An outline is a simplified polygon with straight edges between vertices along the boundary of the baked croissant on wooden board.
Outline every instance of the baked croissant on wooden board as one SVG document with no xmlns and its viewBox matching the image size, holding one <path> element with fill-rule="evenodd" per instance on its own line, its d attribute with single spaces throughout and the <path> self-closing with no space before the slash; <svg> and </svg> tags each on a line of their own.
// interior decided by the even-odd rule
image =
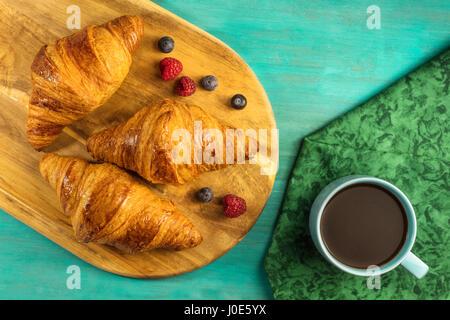
<svg viewBox="0 0 450 320">
<path fill-rule="evenodd" d="M 94 159 L 113 163 L 123 168 L 134 171 L 147 180 L 153 183 L 159 183 L 180 185 L 193 180 L 203 173 L 220 169 L 230 165 L 226 160 L 226 130 L 234 128 L 221 122 L 198 106 L 185 104 L 172 99 L 166 99 L 143 108 L 128 120 L 116 126 L 104 130 L 89 137 L 86 144 L 88 151 Z M 193 146 L 195 137 L 194 130 L 195 122 L 201 123 L 203 129 L 217 130 L 222 134 L 223 142 L 222 163 L 216 162 L 206 163 L 204 159 L 195 162 L 196 153 Z M 191 138 L 191 144 L 187 149 L 191 149 L 190 161 L 175 162 L 172 153 L 175 147 L 180 145 L 180 140 L 173 139 L 173 135 L 179 128 L 187 131 Z M 201 145 L 200 157 L 212 138 L 207 138 L 203 133 Z M 245 137 L 245 159 L 249 159 L 249 139 Z M 233 148 L 231 157 L 237 161 L 237 148 Z M 258 149 L 258 142 L 252 140 L 254 144 L 254 149 Z M 236 136 L 234 146 L 238 145 Z"/>
<path fill-rule="evenodd" d="M 59 156 L 55 154 L 46 154 L 40 160 L 40 172 L 45 179 L 55 189 L 64 213 L 70 217 L 76 240 L 84 242 L 94 241 L 99 243 L 111 245 L 129 253 L 134 253 L 156 248 L 186 249 L 194 247 L 201 243 L 202 237 L 187 217 L 182 214 L 171 201 L 159 197 L 125 171 L 112 164 L 91 164 L 84 160 L 77 158 Z"/>
<path fill-rule="evenodd" d="M 91 25 L 69 36 L 60 39 L 41 48 L 34 60 L 31 67 L 31 75 L 33 87 L 28 106 L 27 137 L 29 142 L 34 149 L 41 150 L 53 143 L 65 126 L 83 117 L 106 102 L 120 86 L 128 73 L 132 61 L 132 57 L 142 39 L 144 24 L 143 19 L 139 16 L 123 16 L 101 25 Z"/>
</svg>

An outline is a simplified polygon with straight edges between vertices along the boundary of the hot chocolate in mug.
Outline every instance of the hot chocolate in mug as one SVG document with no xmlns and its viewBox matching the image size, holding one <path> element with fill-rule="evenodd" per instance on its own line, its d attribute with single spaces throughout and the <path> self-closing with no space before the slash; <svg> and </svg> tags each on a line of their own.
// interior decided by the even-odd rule
<svg viewBox="0 0 450 320">
<path fill-rule="evenodd" d="M 314 244 L 325 259 L 338 268 L 348 273 L 361 276 L 369 276 L 378 275 L 388 272 L 401 265 L 419 279 L 423 277 L 428 271 L 429 267 L 411 252 L 416 237 L 417 227 L 414 210 L 410 202 L 403 192 L 388 182 L 374 177 L 353 175 L 341 178 L 332 182 L 323 189 L 316 198 L 311 208 L 309 223 L 310 231 Z"/>
</svg>

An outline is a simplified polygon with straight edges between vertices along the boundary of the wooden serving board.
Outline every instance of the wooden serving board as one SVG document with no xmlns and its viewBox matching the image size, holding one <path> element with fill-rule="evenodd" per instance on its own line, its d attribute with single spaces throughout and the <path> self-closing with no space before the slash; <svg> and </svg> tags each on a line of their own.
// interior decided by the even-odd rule
<svg viewBox="0 0 450 320">
<path fill-rule="evenodd" d="M 219 171 L 205 174 L 197 180 L 182 186 L 148 185 L 158 195 L 171 199 L 192 221 L 202 234 L 204 239 L 201 245 L 195 248 L 181 251 L 159 250 L 133 255 L 125 254 L 111 247 L 93 243 L 83 244 L 75 241 L 69 219 L 62 214 L 56 194 L 40 175 L 38 165 L 40 158 L 44 153 L 33 150 L 27 142 L 25 132 L 28 99 L 31 92 L 30 69 L 32 60 L 42 45 L 74 32 L 66 28 L 67 6 L 76 5 L 81 8 L 81 28 L 91 24 L 100 24 L 124 14 L 141 15 L 145 21 L 145 33 L 128 75 L 121 87 L 107 103 L 83 119 L 66 128 L 56 142 L 44 151 L 90 159 L 85 147 L 85 139 L 93 133 L 126 120 L 142 107 L 160 99 L 170 97 L 201 106 L 213 115 L 238 128 L 271 129 L 276 127 L 272 109 L 263 88 L 251 70 L 241 58 L 221 41 L 147 0 L 112 1 L 58 0 L 35 1 L 31 0 L 0 0 L 0 207 L 18 219 L 82 259 L 104 270 L 125 276 L 142 278 L 147 277 L 164 277 L 184 273 L 201 267 L 213 261 L 235 246 L 248 232 L 258 219 L 268 199 L 273 186 L 275 175 L 261 175 L 259 165 L 238 165 Z M 158 62 L 168 55 L 182 60 L 184 66 L 183 75 L 188 75 L 196 81 L 209 74 L 217 75 L 220 86 L 213 93 L 199 88 L 193 96 L 185 98 L 177 97 L 174 93 L 174 82 L 165 82 L 160 79 Z M 238 194 L 247 200 L 248 212 L 236 219 L 230 219 L 223 216 L 220 200 L 227 193 Z M 214 190 L 216 198 L 210 203 L 202 204 L 195 200 L 195 192 L 203 186 L 209 186 Z M 165 35 L 171 35 L 176 43 L 175 51 L 167 55 L 158 51 L 157 40 Z M 248 98 L 248 105 L 244 110 L 236 111 L 229 106 L 230 97 L 237 93 L 243 93 Z"/>
</svg>

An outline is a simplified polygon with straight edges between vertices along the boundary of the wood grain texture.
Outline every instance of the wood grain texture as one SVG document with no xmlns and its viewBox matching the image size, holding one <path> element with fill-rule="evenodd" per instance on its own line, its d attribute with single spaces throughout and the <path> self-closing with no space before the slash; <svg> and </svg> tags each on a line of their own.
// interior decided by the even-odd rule
<svg viewBox="0 0 450 320">
<path fill-rule="evenodd" d="M 269 96 L 280 131 L 280 166 L 270 199 L 254 227 L 239 244 L 219 259 L 199 270 L 171 278 L 139 280 L 117 276 L 91 266 L 4 212 L 0 213 L 0 298 L 117 299 L 270 299 L 272 295 L 262 263 L 283 198 L 285 187 L 302 138 L 362 102 L 417 66 L 441 51 L 450 44 L 450 2 L 438 0 L 410 0 L 407 5 L 402 1 L 379 0 L 375 3 L 381 8 L 382 22 L 380 30 L 368 30 L 366 26 L 366 8 L 373 3 L 360 0 L 323 0 L 311 2 L 292 0 L 217 0 L 156 0 L 154 2 L 219 38 L 238 52 L 257 75 Z M 77 264 L 81 270 L 81 290 L 66 289 L 66 267 Z M 62 33 L 67 32 L 64 20 L 52 19 L 50 14 L 44 20 Z M 15 41 L 22 41 L 20 29 L 12 29 Z M 40 44 L 52 38 L 41 34 Z M 0 48 L 2 54 L 9 49 L 2 44 Z M 24 41 L 35 41 L 24 34 Z M 0 62 L 1 74 L 5 70 L 4 65 Z M 82 16 L 82 27 L 87 25 Z M 0 118 L 2 125 L 8 120 Z M 15 107 L 13 100 L 8 106 Z M 15 62 L 21 63 L 17 56 Z"/>
<path fill-rule="evenodd" d="M 30 93 L 29 66 L 42 44 L 41 37 L 56 39 L 72 32 L 51 27 L 66 18 L 65 9 L 73 2 L 69 0 L 40 2 L 3 0 L 0 4 L 1 19 L 0 30 L 4 38 L 3 43 L 10 46 L 3 59 L 15 60 L 6 66 L 9 70 L 1 75 L 1 116 L 6 120 L 0 129 L 0 170 L 6 173 L 0 182 L 0 191 L 4 198 L 0 206 L 26 224 L 87 262 L 106 271 L 130 277 L 166 277 L 198 269 L 218 258 L 237 244 L 248 232 L 255 223 L 263 209 L 273 186 L 275 175 L 261 175 L 261 166 L 248 164 L 232 166 L 222 170 L 203 174 L 200 178 L 181 186 L 157 185 L 146 184 L 158 195 L 174 201 L 180 211 L 186 214 L 203 236 L 203 241 L 198 247 L 178 251 L 159 249 L 137 254 L 126 254 L 114 248 L 93 243 L 83 244 L 75 241 L 69 219 L 63 216 L 54 192 L 38 174 L 38 160 L 42 154 L 32 150 L 24 136 L 27 97 Z M 239 56 L 220 41 L 156 5 L 142 0 L 132 1 L 108 2 L 108 8 L 101 2 L 79 0 L 78 5 L 85 8 L 83 19 L 88 24 L 101 24 L 124 13 L 143 16 L 145 23 L 144 34 L 140 47 L 135 53 L 130 71 L 120 88 L 107 103 L 82 119 L 64 129 L 64 134 L 43 151 L 91 159 L 86 152 L 85 141 L 93 133 L 126 120 L 147 104 L 166 98 L 177 98 L 174 92 L 174 81 L 161 81 L 158 64 L 165 55 L 156 48 L 157 41 L 163 35 L 169 34 L 176 40 L 176 49 L 170 55 L 181 60 L 184 65 L 183 75 L 188 75 L 198 82 L 207 74 L 218 75 L 220 87 L 212 93 L 199 88 L 195 95 L 178 100 L 202 106 L 207 112 L 237 128 L 248 129 L 271 129 L 276 127 L 272 110 L 264 90 L 251 70 Z M 224 217 L 220 200 L 227 193 L 239 194 L 247 200 L 247 213 L 236 220 Z M 201 205 L 195 198 L 195 192 L 204 186 L 210 186 L 215 191 L 215 201 Z M 241 111 L 233 110 L 229 105 L 230 98 L 237 92 L 244 93 L 249 101 L 247 107 Z M 20 27 L 22 41 L 14 41 L 13 34 Z M 41 23 L 50 17 L 55 23 Z M 11 107 L 11 101 L 17 102 Z"/>
</svg>

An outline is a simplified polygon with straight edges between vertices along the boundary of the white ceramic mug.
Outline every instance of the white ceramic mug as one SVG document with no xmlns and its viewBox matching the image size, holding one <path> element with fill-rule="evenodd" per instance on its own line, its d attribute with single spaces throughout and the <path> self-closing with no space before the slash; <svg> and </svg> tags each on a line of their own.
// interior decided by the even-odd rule
<svg viewBox="0 0 450 320">
<path fill-rule="evenodd" d="M 411 252 L 416 236 L 417 228 L 416 219 L 413 207 L 407 197 L 398 188 L 386 181 L 374 177 L 353 175 L 341 178 L 334 181 L 325 187 L 316 198 L 311 208 L 309 223 L 310 230 L 313 241 L 315 245 L 324 258 L 340 269 L 351 274 L 362 276 L 370 276 L 382 274 L 392 270 L 401 264 L 404 267 L 415 276 L 420 279 L 428 272 L 429 267 Z M 405 242 L 402 248 L 392 260 L 374 269 L 360 269 L 351 267 L 340 262 L 329 252 L 321 236 L 320 225 L 322 214 L 324 209 L 332 197 L 338 192 L 344 188 L 357 183 L 365 183 L 374 184 L 383 187 L 397 198 L 403 206 L 407 217 L 408 227 Z"/>
</svg>

